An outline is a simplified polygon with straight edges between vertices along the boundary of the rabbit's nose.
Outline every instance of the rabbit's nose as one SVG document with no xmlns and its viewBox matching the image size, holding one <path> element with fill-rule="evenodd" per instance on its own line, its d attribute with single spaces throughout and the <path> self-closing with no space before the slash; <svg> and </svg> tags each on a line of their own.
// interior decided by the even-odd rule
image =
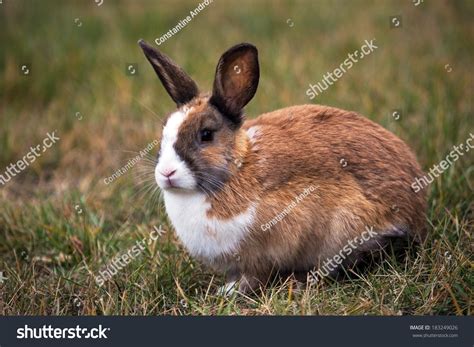
<svg viewBox="0 0 474 347">
<path fill-rule="evenodd" d="M 169 170 L 165 170 L 162 172 L 160 172 L 161 174 L 162 175 L 166 177 L 166 178 L 170 178 L 171 176 L 175 174 L 176 170 L 177 169 L 172 170 L 168 169 Z"/>
</svg>

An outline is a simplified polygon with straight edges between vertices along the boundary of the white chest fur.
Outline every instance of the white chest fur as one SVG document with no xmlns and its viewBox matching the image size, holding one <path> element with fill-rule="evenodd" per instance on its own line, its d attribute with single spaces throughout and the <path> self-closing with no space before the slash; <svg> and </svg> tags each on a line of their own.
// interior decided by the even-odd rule
<svg viewBox="0 0 474 347">
<path fill-rule="evenodd" d="M 246 211 L 229 219 L 223 219 L 209 218 L 206 213 L 210 208 L 210 204 L 206 202 L 205 195 L 201 193 L 188 193 L 164 191 L 164 200 L 167 213 L 176 231 L 178 236 L 190 253 L 195 256 L 211 259 L 224 254 L 233 254 L 237 249 L 239 244 L 245 237 L 248 233 L 250 227 L 253 223 L 256 209 L 254 205 L 250 206 Z"/>
</svg>

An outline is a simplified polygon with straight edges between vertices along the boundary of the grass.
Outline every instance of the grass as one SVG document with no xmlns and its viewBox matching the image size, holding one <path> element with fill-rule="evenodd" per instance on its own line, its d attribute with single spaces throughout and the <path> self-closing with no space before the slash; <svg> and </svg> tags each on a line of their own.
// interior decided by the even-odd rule
<svg viewBox="0 0 474 347">
<path fill-rule="evenodd" d="M 99 7 L 91 1 L 5 1 L 0 6 L 0 171 L 25 156 L 30 147 L 40 143 L 47 133 L 57 130 L 61 140 L 19 175 L 0 188 L 0 270 L 7 279 L 0 283 L 0 313 L 6 315 L 155 315 L 159 314 L 234 315 L 360 315 L 364 314 L 385 315 L 414 314 L 473 315 L 473 213 L 474 167 L 472 151 L 465 154 L 429 186 L 429 237 L 418 254 L 401 263 L 391 259 L 353 279 L 337 282 L 327 279 L 312 287 L 302 287 L 290 280 L 252 296 L 234 295 L 226 298 L 215 294 L 223 280 L 190 258 L 176 238 L 150 177 L 151 161 L 142 159 L 130 172 L 106 186 L 103 181 L 159 135 L 162 117 L 174 107 L 135 42 L 141 37 L 151 42 L 169 30 L 198 5 L 194 2 L 157 1 L 106 1 Z M 307 103 L 306 88 L 344 61 L 348 53 L 360 47 L 366 39 L 375 39 L 380 48 L 360 62 L 316 100 L 320 103 L 360 112 L 395 133 L 412 147 L 426 171 L 439 162 L 459 143 L 463 143 L 474 130 L 472 60 L 474 51 L 473 2 L 428 1 L 416 7 L 409 1 L 240 1 L 215 1 L 182 30 L 159 47 L 186 69 L 205 91 L 211 88 L 216 61 L 229 46 L 242 41 L 252 42 L 259 48 L 261 80 L 257 94 L 246 110 L 249 118 L 285 106 Z M 160 224 L 167 233 L 147 246 L 141 255 L 100 288 L 93 277 L 115 256 L 126 251 Z M 402 14 L 402 28 L 389 29 L 389 16 Z M 138 76 L 128 76 L 125 69 L 127 63 L 137 63 Z M 397 121 L 390 115 L 395 108 L 403 112 Z M 25 63 L 31 71 L 26 77 L 20 73 Z"/>
</svg>

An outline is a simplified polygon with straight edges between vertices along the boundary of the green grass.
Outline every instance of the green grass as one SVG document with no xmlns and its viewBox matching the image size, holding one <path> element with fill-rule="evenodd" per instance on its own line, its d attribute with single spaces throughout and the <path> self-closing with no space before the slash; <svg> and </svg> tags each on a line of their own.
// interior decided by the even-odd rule
<svg viewBox="0 0 474 347">
<path fill-rule="evenodd" d="M 82 314 L 124 314 L 145 315 L 168 314 L 228 314 L 249 315 L 272 314 L 364 314 L 387 315 L 410 314 L 473 314 L 473 225 L 474 167 L 472 151 L 467 153 L 429 186 L 429 237 L 417 255 L 400 262 L 390 259 L 353 279 L 338 282 L 323 280 L 314 287 L 302 287 L 293 281 L 271 286 L 258 295 L 222 297 L 215 293 L 224 280 L 192 260 L 177 240 L 151 178 L 151 163 L 145 159 L 126 175 L 106 186 L 103 181 L 159 135 L 162 117 L 174 107 L 135 42 L 141 37 L 151 42 L 171 28 L 197 6 L 196 2 L 156 1 L 106 1 L 99 7 L 92 1 L 5 1 L 0 6 L 0 172 L 22 157 L 48 133 L 57 129 L 61 140 L 6 186 L 0 186 L 0 270 L 7 279 L 0 286 L 0 314 Z M 375 39 L 380 48 L 357 64 L 334 85 L 318 98 L 318 103 L 358 111 L 392 131 L 412 147 L 426 171 L 474 132 L 472 61 L 474 51 L 473 2 L 426 1 L 416 8 L 410 1 L 243 1 L 215 1 L 160 48 L 190 73 L 204 91 L 211 88 L 216 61 L 228 47 L 245 40 L 258 46 L 262 74 L 257 94 L 246 110 L 249 117 L 285 106 L 308 103 L 306 88 L 336 67 L 367 39 Z M 101 288 L 93 280 L 101 267 L 148 235 L 154 225 L 162 225 L 167 232 Z M 389 15 L 403 15 L 403 28 L 389 29 Z M 138 76 L 128 76 L 125 72 L 126 63 L 138 63 Z M 24 77 L 19 72 L 22 64 L 30 64 L 31 73 Z M 393 109 L 403 110 L 399 121 L 390 116 Z"/>
</svg>

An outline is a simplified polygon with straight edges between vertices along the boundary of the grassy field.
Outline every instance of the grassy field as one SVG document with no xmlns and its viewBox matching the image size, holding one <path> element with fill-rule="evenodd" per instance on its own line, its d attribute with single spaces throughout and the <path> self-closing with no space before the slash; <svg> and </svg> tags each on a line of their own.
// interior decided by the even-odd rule
<svg viewBox="0 0 474 347">
<path fill-rule="evenodd" d="M 159 136 L 162 117 L 174 107 L 136 43 L 140 37 L 152 43 L 198 6 L 196 1 L 104 1 L 100 7 L 92 1 L 4 1 L 0 6 L 0 175 L 55 130 L 60 140 L 43 153 L 34 163 L 0 187 L 0 276 L 0 315 L 56 315 L 155 315 L 159 314 L 236 315 L 328 315 L 473 314 L 473 228 L 474 164 L 472 151 L 465 154 L 429 186 L 429 237 L 417 255 L 401 263 L 389 258 L 373 270 L 344 281 L 323 280 L 314 286 L 302 287 L 290 280 L 252 296 L 234 295 L 226 298 L 215 293 L 224 280 L 193 261 L 177 240 L 153 180 L 153 164 L 157 147 L 123 176 L 107 185 L 103 181 Z M 194 77 L 204 91 L 211 87 L 218 58 L 229 47 L 241 41 L 253 42 L 259 49 L 261 76 L 258 92 L 246 110 L 249 118 L 278 108 L 311 102 L 305 93 L 309 83 L 320 81 L 325 73 L 334 69 L 367 39 L 375 39 L 379 49 L 358 63 L 318 98 L 316 102 L 359 112 L 394 132 L 412 147 L 425 171 L 442 161 L 455 145 L 465 142 L 474 131 L 472 62 L 474 54 L 474 1 L 424 1 L 417 7 L 410 1 L 214 1 L 183 29 L 159 47 Z M 100 288 L 94 278 L 106 264 L 135 245 L 138 240 L 147 239 L 154 226 L 161 226 L 166 233 L 147 245 L 137 257 Z M 401 27 L 391 28 L 389 16 L 402 15 Z M 135 64 L 136 75 L 127 72 L 127 64 Z M 400 110 L 400 116 L 393 117 L 393 110 Z"/>
</svg>

